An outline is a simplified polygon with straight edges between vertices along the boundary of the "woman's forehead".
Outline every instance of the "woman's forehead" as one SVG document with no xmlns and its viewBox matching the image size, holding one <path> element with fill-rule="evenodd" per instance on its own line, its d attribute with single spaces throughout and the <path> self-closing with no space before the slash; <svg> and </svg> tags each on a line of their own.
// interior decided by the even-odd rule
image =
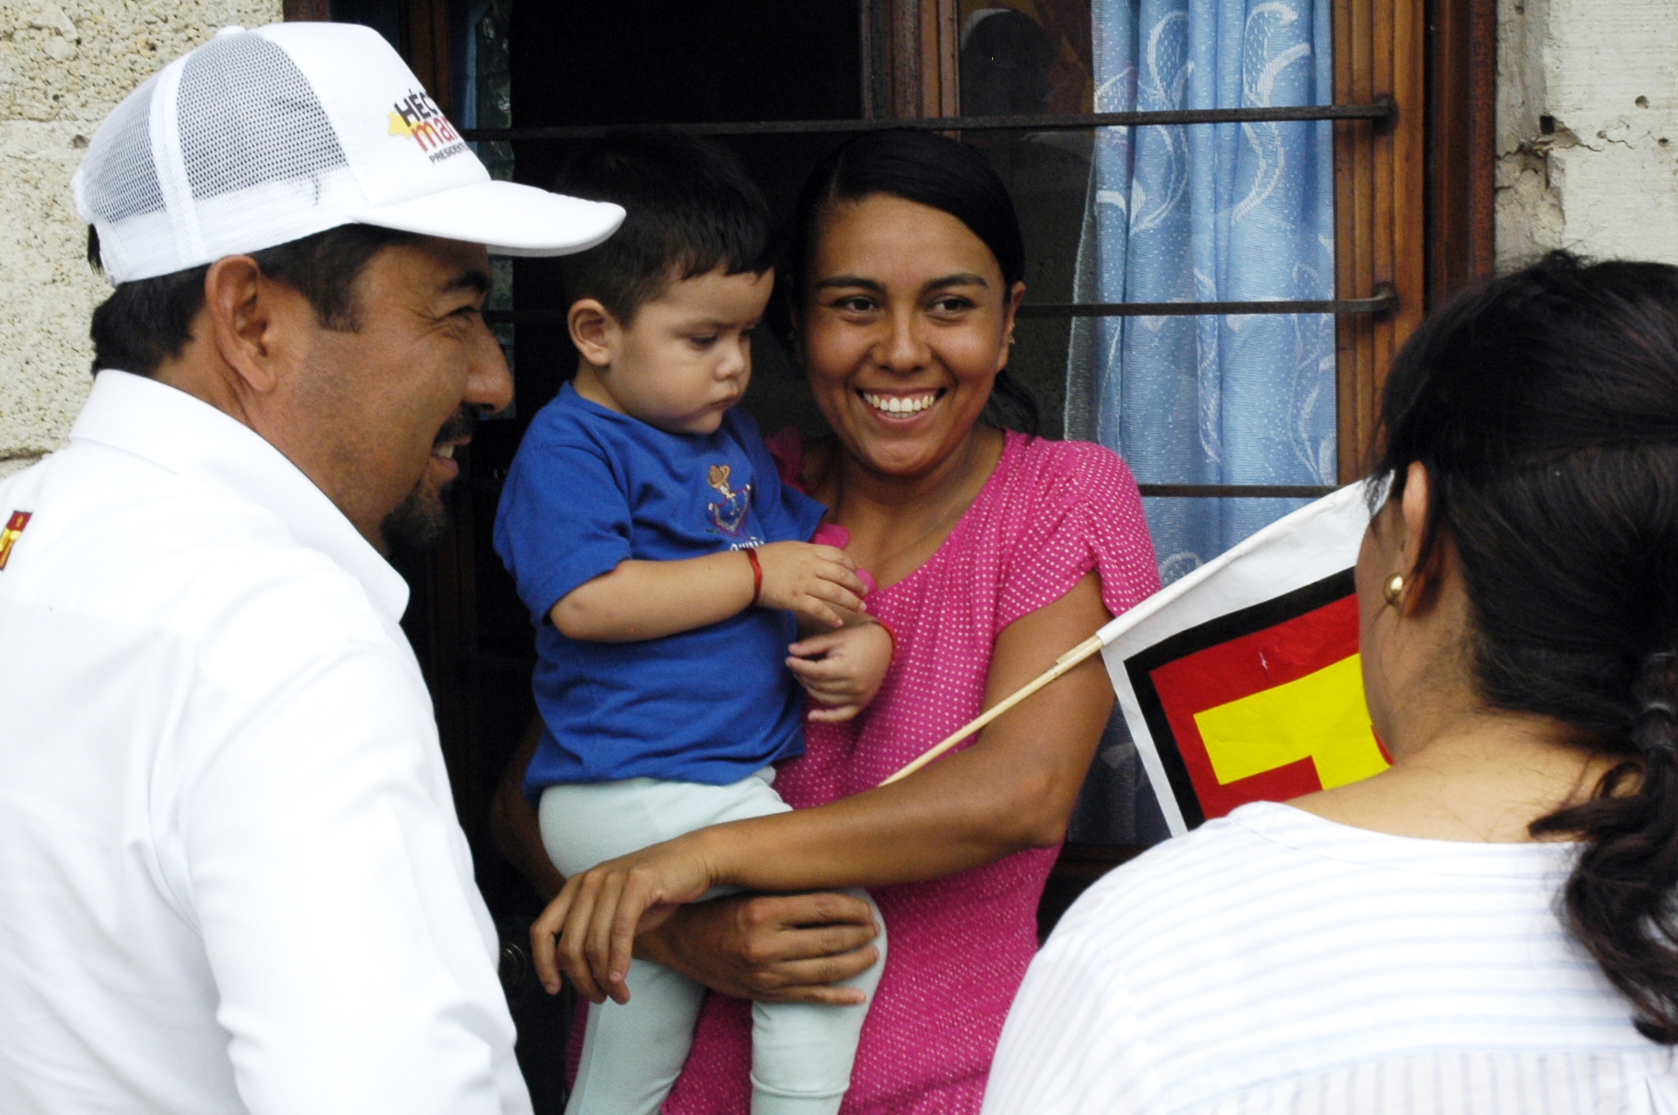
<svg viewBox="0 0 1678 1115">
<path fill-rule="evenodd" d="M 990 248 L 958 218 L 934 207 L 887 194 L 873 194 L 857 201 L 840 202 L 829 208 L 818 226 L 812 254 L 811 281 L 816 284 L 838 273 L 853 274 L 879 281 L 915 281 L 917 285 L 931 278 L 967 273 L 983 276 L 988 284 L 1000 282 L 1000 266 Z"/>
</svg>

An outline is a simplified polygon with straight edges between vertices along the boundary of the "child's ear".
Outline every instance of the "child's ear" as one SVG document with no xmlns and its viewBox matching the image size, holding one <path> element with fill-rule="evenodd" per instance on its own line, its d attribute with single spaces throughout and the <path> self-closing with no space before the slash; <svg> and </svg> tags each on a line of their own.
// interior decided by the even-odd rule
<svg viewBox="0 0 1678 1115">
<path fill-rule="evenodd" d="M 608 368 L 613 364 L 617 339 L 622 329 L 615 317 L 596 299 L 585 298 L 573 303 L 568 312 L 567 321 L 571 340 L 585 362 L 599 368 Z"/>
</svg>

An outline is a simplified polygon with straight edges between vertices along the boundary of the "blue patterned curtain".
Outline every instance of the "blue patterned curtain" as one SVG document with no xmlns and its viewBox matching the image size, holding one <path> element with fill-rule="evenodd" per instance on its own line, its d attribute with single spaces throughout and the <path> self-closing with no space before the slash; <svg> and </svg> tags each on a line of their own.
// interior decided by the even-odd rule
<svg viewBox="0 0 1678 1115">
<path fill-rule="evenodd" d="M 1079 261 L 1079 300 L 1108 302 L 1325 299 L 1333 297 L 1332 125 L 1327 121 L 1103 129 L 1097 134 L 1091 196 Z M 1245 315 L 1237 317 L 1084 318 L 1077 326 L 1069 375 L 1068 435 L 1092 437 L 1122 453 L 1142 483 L 1257 484 L 1333 484 L 1336 478 L 1335 343 L 1333 319 L 1323 315 Z M 1302 105 L 1332 102 L 1329 0 L 1094 0 L 1096 111 Z M 1296 500 L 1150 499 L 1147 514 L 1166 580 L 1175 579 L 1301 503 Z"/>
</svg>

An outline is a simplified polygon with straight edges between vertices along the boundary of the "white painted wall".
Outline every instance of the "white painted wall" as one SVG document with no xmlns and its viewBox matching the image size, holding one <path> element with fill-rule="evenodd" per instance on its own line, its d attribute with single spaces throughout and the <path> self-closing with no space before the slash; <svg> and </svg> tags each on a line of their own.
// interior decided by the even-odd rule
<svg viewBox="0 0 1678 1115">
<path fill-rule="evenodd" d="M 108 284 L 85 263 L 86 231 L 73 209 L 68 182 L 99 119 L 152 73 L 229 22 L 255 26 L 282 18 L 279 0 L 0 0 L 0 475 L 17 470 L 62 442 L 91 384 L 88 321 L 92 308 L 108 294 Z"/>
<path fill-rule="evenodd" d="M 1678 0 L 1499 0 L 1498 142 L 1496 244 L 1500 267 L 1518 264 L 1552 248 L 1562 247 L 1594 256 L 1641 258 L 1678 263 Z"/>
</svg>

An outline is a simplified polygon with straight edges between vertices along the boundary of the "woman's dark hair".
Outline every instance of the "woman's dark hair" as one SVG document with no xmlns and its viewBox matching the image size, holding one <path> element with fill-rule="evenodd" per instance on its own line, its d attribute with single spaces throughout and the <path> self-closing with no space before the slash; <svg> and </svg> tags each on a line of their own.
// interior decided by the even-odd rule
<svg viewBox="0 0 1678 1115">
<path fill-rule="evenodd" d="M 1402 494 L 1408 464 L 1420 461 L 1428 471 L 1432 501 L 1418 568 L 1434 568 L 1442 538 L 1456 550 L 1470 606 L 1468 646 L 1477 693 L 1490 707 L 1552 718 L 1577 730 L 1581 744 L 1620 760 L 1585 801 L 1533 822 L 1532 835 L 1574 834 L 1584 846 L 1562 894 L 1571 931 L 1635 1007 L 1639 1031 L 1662 1044 L 1678 1044 L 1678 927 L 1673 901 L 1678 882 L 1678 267 L 1617 260 L 1593 264 L 1557 251 L 1536 264 L 1460 296 L 1424 322 L 1396 358 L 1384 392 L 1384 449 L 1375 474 L 1393 479 L 1392 497 Z"/>
<path fill-rule="evenodd" d="M 93 313 L 90 331 L 95 350 L 92 370 L 115 369 L 150 377 L 160 364 L 177 355 L 191 338 L 191 323 L 204 304 L 204 285 L 208 264 L 158 277 L 121 283 Z M 352 223 L 250 254 L 265 275 L 298 290 L 308 300 L 320 326 L 349 332 L 360 329 L 359 305 L 354 296 L 354 286 L 366 264 L 387 245 L 418 240 L 416 234 Z M 100 267 L 97 233 L 89 226 L 88 262 Z"/>
<path fill-rule="evenodd" d="M 1003 279 L 1003 295 L 1025 276 L 1025 250 L 1016 211 L 1004 184 L 978 150 L 933 132 L 905 129 L 894 129 L 864 134 L 838 148 L 811 172 L 797 202 L 786 275 L 789 293 L 796 304 L 808 273 L 815 240 L 823 220 L 837 204 L 858 202 L 874 194 L 894 196 L 950 214 L 967 226 L 996 257 Z M 1040 423 L 1039 408 L 1031 392 L 1004 369 L 996 378 L 990 404 L 998 421 L 1035 435 Z"/>
</svg>

